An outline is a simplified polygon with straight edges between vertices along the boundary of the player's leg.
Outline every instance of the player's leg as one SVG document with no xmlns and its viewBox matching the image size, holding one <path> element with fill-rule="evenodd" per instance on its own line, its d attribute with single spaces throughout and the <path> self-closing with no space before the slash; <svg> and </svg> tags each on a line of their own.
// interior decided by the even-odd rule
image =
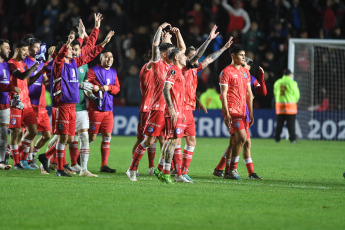
<svg viewBox="0 0 345 230">
<path fill-rule="evenodd" d="M 285 115 L 278 114 L 277 117 L 276 129 L 275 134 L 275 141 L 278 142 L 280 141 L 280 137 L 284 124 L 285 119 Z"/>
<path fill-rule="evenodd" d="M 163 154 L 164 154 L 164 160 L 163 171 L 161 177 L 160 177 L 162 181 L 169 184 L 170 183 L 172 183 L 170 175 L 171 162 L 173 157 L 178 139 L 176 138 L 171 138 L 167 140 L 166 143 Z"/>
<path fill-rule="evenodd" d="M 79 175 L 81 176 L 96 177 L 98 176 L 88 171 L 87 167 L 87 163 L 88 163 L 90 149 L 89 144 L 89 136 L 88 131 L 87 129 L 83 129 L 79 131 L 80 141 L 80 158 L 81 170 Z"/>
<path fill-rule="evenodd" d="M 227 178 L 230 172 L 231 165 L 232 161 L 232 157 L 233 155 L 232 153 L 233 147 L 235 143 L 236 138 L 233 134 L 230 138 L 229 145 L 226 152 L 225 151 L 226 163 L 225 169 L 224 176 L 222 177 Z"/>
<path fill-rule="evenodd" d="M 226 155 L 229 149 L 230 145 L 228 145 L 226 149 L 225 149 L 223 153 L 220 161 L 216 167 L 213 172 L 213 175 L 219 177 L 223 177 L 224 175 L 223 170 L 226 166 L 227 158 L 226 160 Z"/>
<path fill-rule="evenodd" d="M 20 145 L 18 149 L 20 154 L 20 162 L 24 168 L 29 169 L 33 169 L 35 168 L 31 168 L 28 164 L 27 159 L 29 152 L 31 142 L 32 142 L 38 133 L 37 126 L 36 124 L 28 124 L 26 127 L 27 131 L 22 138 L 21 144 Z"/>
<path fill-rule="evenodd" d="M 113 113 L 114 112 L 111 111 L 107 112 L 103 112 L 104 114 L 104 118 L 101 123 L 100 130 L 102 134 L 102 141 L 101 148 L 102 160 L 101 165 L 100 172 L 115 173 L 117 169 L 113 169 L 109 167 L 108 166 L 108 159 L 110 150 L 110 146 L 111 136 L 113 129 Z"/>
<path fill-rule="evenodd" d="M 255 173 L 253 163 L 251 156 L 251 138 L 247 138 L 247 140 L 244 145 L 243 150 L 243 156 L 244 162 L 246 166 L 248 173 L 249 180 L 250 179 L 261 179 L 263 178 L 259 176 Z"/>
<path fill-rule="evenodd" d="M 193 154 L 196 144 L 196 137 L 194 136 L 186 136 L 185 138 L 186 144 L 184 148 L 183 155 L 182 168 L 182 172 L 183 176 L 187 178 L 188 180 L 193 181 L 188 175 L 188 169 L 192 159 Z"/>
<path fill-rule="evenodd" d="M 14 169 L 25 169 L 21 166 L 19 158 L 20 159 L 18 147 L 18 143 L 21 131 L 20 128 L 11 128 L 10 131 L 10 147 L 12 155 L 12 156 L 14 163 Z"/>
<path fill-rule="evenodd" d="M 296 116 L 295 114 L 293 115 L 286 115 L 287 125 L 288 130 L 289 134 L 289 139 L 291 143 L 296 143 L 296 139 L 295 124 Z"/>
<path fill-rule="evenodd" d="M 10 119 L 10 109 L 8 108 L 9 109 L 0 110 L 0 169 L 4 169 L 7 170 L 11 169 L 12 166 L 6 163 L 6 155 L 8 143 L 8 126 Z"/>
<path fill-rule="evenodd" d="M 178 139 L 176 144 L 174 153 L 173 157 L 173 161 L 175 172 L 175 176 L 182 176 L 181 164 L 182 162 L 181 145 L 181 139 Z"/>
<path fill-rule="evenodd" d="M 231 149 L 231 155 L 232 153 L 230 167 L 229 179 L 234 179 L 239 180 L 241 179 L 237 171 L 237 166 L 239 158 L 239 156 L 242 150 L 247 137 L 245 129 L 243 129 L 236 131 L 234 134 L 234 143 L 232 148 Z M 227 159 L 229 159 L 228 156 Z"/>
</svg>

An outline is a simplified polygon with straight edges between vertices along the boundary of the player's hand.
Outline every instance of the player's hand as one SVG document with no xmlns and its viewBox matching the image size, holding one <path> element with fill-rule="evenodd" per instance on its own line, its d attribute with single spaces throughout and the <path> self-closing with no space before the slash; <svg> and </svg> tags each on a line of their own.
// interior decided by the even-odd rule
<svg viewBox="0 0 345 230">
<path fill-rule="evenodd" d="M 51 46 L 48 50 L 48 55 L 51 56 L 54 52 L 56 47 L 55 46 Z"/>
<path fill-rule="evenodd" d="M 211 40 L 215 38 L 216 38 L 219 33 L 218 31 L 216 34 L 216 31 L 218 27 L 215 25 L 214 26 L 211 31 L 208 38 Z"/>
<path fill-rule="evenodd" d="M 176 27 L 172 27 L 170 31 L 174 34 L 176 35 L 180 32 L 178 28 Z"/>
<path fill-rule="evenodd" d="M 176 112 L 174 108 L 169 108 L 169 114 L 170 112 L 172 122 L 174 127 L 176 126 L 177 120 L 177 116 Z"/>
<path fill-rule="evenodd" d="M 249 115 L 250 121 L 249 126 L 251 127 L 254 123 L 254 118 L 253 114 L 251 114 Z"/>
<path fill-rule="evenodd" d="M 98 13 L 96 13 L 98 14 L 94 13 L 95 23 L 95 28 L 98 29 L 100 28 L 101 20 L 103 19 L 102 14 Z"/>
<path fill-rule="evenodd" d="M 259 72 L 263 74 L 264 73 L 264 69 L 260 66 L 259 67 Z"/>
<path fill-rule="evenodd" d="M 18 94 L 22 91 L 21 90 L 19 87 L 14 87 L 14 92 Z"/>
<path fill-rule="evenodd" d="M 100 88 L 98 85 L 94 85 L 93 90 L 91 91 L 96 92 L 97 92 L 101 89 Z"/>
<path fill-rule="evenodd" d="M 101 86 L 99 90 L 103 92 L 105 92 L 109 91 L 109 86 L 108 85 L 105 85 Z"/>
<path fill-rule="evenodd" d="M 228 115 L 230 114 L 226 115 L 224 119 L 225 124 L 229 129 L 231 127 L 232 119 L 230 115 Z"/>
<path fill-rule="evenodd" d="M 79 83 L 79 88 L 87 91 L 91 91 L 93 88 L 94 87 L 92 83 L 86 82 L 81 82 L 83 83 Z"/>
<path fill-rule="evenodd" d="M 233 38 L 232 36 L 231 36 L 228 41 L 224 46 L 225 49 L 227 49 L 232 45 L 233 41 L 232 42 Z"/>
<path fill-rule="evenodd" d="M 69 46 L 75 38 L 75 32 L 73 31 L 71 31 L 68 37 L 68 40 L 66 45 Z"/>
<path fill-rule="evenodd" d="M 162 24 L 160 25 L 162 26 L 160 26 L 162 30 L 168 26 L 171 27 L 171 25 L 169 23 L 165 22 Z"/>
<path fill-rule="evenodd" d="M 115 32 L 114 31 L 110 31 L 107 35 L 103 42 L 100 44 L 104 47 L 108 42 L 109 44 L 110 39 L 114 36 Z"/>
<path fill-rule="evenodd" d="M 78 36 L 83 39 L 84 39 L 88 36 L 86 32 L 85 27 L 81 19 L 79 21 L 79 25 L 77 27 L 78 32 Z"/>
</svg>

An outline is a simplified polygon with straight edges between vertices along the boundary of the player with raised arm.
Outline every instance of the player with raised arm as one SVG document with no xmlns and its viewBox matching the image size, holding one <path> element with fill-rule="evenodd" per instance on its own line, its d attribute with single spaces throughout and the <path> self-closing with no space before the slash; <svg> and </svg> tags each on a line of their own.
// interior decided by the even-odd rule
<svg viewBox="0 0 345 230">
<path fill-rule="evenodd" d="M 230 166 L 228 163 L 226 171 L 237 169 L 237 165 L 240 157 L 232 157 L 231 154 L 232 143 L 231 142 L 227 149 L 223 154 L 222 158 L 217 166 L 214 170 L 213 175 L 220 177 L 224 176 L 223 170 L 226 166 L 226 162 L 227 156 L 226 156 L 230 148 L 229 156 L 230 162 Z M 250 151 L 251 147 L 251 139 L 248 131 L 247 136 L 247 140 L 244 145 L 243 150 L 243 157 L 248 173 L 250 179 L 263 179 L 255 173 L 253 164 Z M 267 96 L 267 91 L 264 79 L 264 70 L 259 66 L 259 76 L 258 81 L 255 77 L 251 75 L 251 86 L 252 92 L 256 91 L 258 93 L 263 96 Z M 250 70 L 252 65 L 253 64 L 253 60 L 247 57 L 246 58 L 246 65 L 242 66 Z M 246 122 L 247 120 L 247 125 L 249 128 L 249 113 L 248 106 L 246 110 L 247 114 Z M 240 179 L 238 178 L 226 177 L 229 179 Z"/>
<path fill-rule="evenodd" d="M 231 64 L 229 65 L 221 72 L 219 81 L 221 92 L 222 109 L 225 125 L 229 128 L 229 132 L 231 136 L 232 148 L 228 148 L 227 160 L 226 164 L 230 167 L 231 159 L 228 152 L 232 151 L 233 157 L 238 157 L 247 139 L 248 129 L 246 121 L 246 105 L 248 105 L 249 115 L 250 120 L 249 125 L 250 126 L 254 123 L 253 110 L 252 111 L 253 97 L 250 85 L 250 74 L 248 70 L 241 65 L 245 65 L 245 52 L 243 46 L 235 44 L 230 50 L 230 53 L 232 60 Z M 240 179 L 236 168 L 233 170 L 225 173 L 224 177 L 230 177 Z"/>
<path fill-rule="evenodd" d="M 76 131 L 73 142 L 69 144 L 69 148 L 71 160 L 71 169 L 76 172 L 80 172 L 79 176 L 97 177 L 97 175 L 92 173 L 87 170 L 87 164 L 90 150 L 89 145 L 89 136 L 88 132 L 89 128 L 89 117 L 87 109 L 87 105 L 86 101 L 85 94 L 91 95 L 91 92 L 85 92 L 81 89 L 79 89 L 79 102 L 76 106 Z M 82 20 L 80 18 L 79 26 L 77 27 L 78 31 L 79 39 L 72 41 L 72 49 L 74 50 L 73 59 L 81 55 L 84 55 L 92 49 L 94 48 L 97 38 L 95 33 L 91 33 L 89 37 L 85 30 Z M 86 82 L 88 81 L 88 63 L 78 68 L 79 79 L 79 83 Z M 94 89 L 95 92 L 99 90 L 99 87 L 95 84 Z M 80 151 L 78 151 L 78 142 L 80 138 Z M 77 162 L 80 155 L 80 166 Z M 83 42 L 86 45 L 82 46 Z"/>
<path fill-rule="evenodd" d="M 42 132 L 42 136 L 38 140 L 34 147 L 33 140 L 30 145 L 30 149 L 28 157 L 28 163 L 31 168 L 37 169 L 38 167 L 35 160 L 35 156 L 39 151 L 51 137 L 51 128 L 48 113 L 46 109 L 45 88 L 45 84 L 48 84 L 49 80 L 46 74 L 47 73 L 43 73 L 32 85 L 28 87 L 29 91 L 29 95 L 32 106 L 38 118 L 37 126 L 38 132 Z M 25 40 L 29 45 L 28 54 L 24 60 L 24 62 L 27 66 L 29 68 L 36 63 L 36 55 L 40 52 L 41 46 L 41 41 L 34 37 L 30 37 Z M 34 73 L 29 77 L 33 77 L 38 71 L 44 67 L 44 62 L 41 62 Z M 24 150 L 28 152 L 28 149 Z"/>
<path fill-rule="evenodd" d="M 101 133 L 102 137 L 101 150 L 101 163 L 100 172 L 115 173 L 117 169 L 108 168 L 108 159 L 110 150 L 110 146 L 111 136 L 113 128 L 113 104 L 114 96 L 120 91 L 120 87 L 118 79 L 116 70 L 112 67 L 114 59 L 112 52 L 108 51 L 104 51 L 100 56 L 101 64 L 89 69 L 89 73 L 88 76 L 89 82 L 99 87 L 99 91 L 103 93 L 102 100 L 102 105 L 100 106 L 96 104 L 92 101 L 90 101 L 88 108 L 89 115 L 90 119 L 90 126 L 89 130 L 90 138 L 90 143 L 96 139 L 98 133 Z M 100 92 L 95 94 L 99 96 Z"/>
<path fill-rule="evenodd" d="M 14 162 L 14 169 L 34 169 L 28 165 L 27 161 L 28 151 L 24 151 L 30 144 L 37 134 L 37 115 L 32 107 L 29 95 L 28 85 L 30 86 L 45 72 L 45 68 L 43 68 L 32 77 L 29 76 L 35 71 L 39 64 L 37 62 L 28 69 L 26 65 L 23 61 L 27 57 L 29 44 L 22 40 L 21 40 L 14 43 L 14 56 L 8 62 L 11 66 L 10 70 L 11 74 L 11 84 L 20 88 L 21 92 L 17 95 L 13 94 L 10 94 L 10 98 L 13 103 L 10 108 L 10 122 L 9 127 L 11 131 L 10 146 Z M 27 131 L 23 137 L 19 147 L 18 144 L 20 140 L 21 130 L 22 127 L 26 127 Z M 17 103 L 21 101 L 23 103 Z M 18 100 L 18 95 L 20 99 Z"/>
<path fill-rule="evenodd" d="M 226 50 L 231 46 L 232 42 L 232 36 L 228 41 L 222 48 L 215 52 L 209 55 L 200 63 L 196 63 L 192 66 L 189 61 L 194 55 L 195 57 L 196 49 L 193 47 L 189 47 L 186 52 L 187 60 L 187 65 L 188 69 L 184 69 L 183 73 L 185 77 L 186 85 L 186 90 L 185 99 L 186 105 L 185 109 L 186 123 L 186 128 L 184 132 L 186 144 L 184 148 L 183 154 L 182 167 L 182 175 L 188 179 L 192 181 L 192 179 L 188 176 L 187 172 L 189 167 L 196 144 L 196 140 L 195 135 L 196 134 L 194 117 L 193 112 L 197 106 L 200 112 L 200 107 L 207 114 L 207 110 L 201 103 L 198 99 L 196 95 L 197 82 L 197 72 L 201 71 L 214 61 Z M 213 31 L 209 37 L 212 38 L 211 35 L 216 35 Z M 217 27 L 212 28 L 215 30 Z"/>
<path fill-rule="evenodd" d="M 8 143 L 7 139 L 8 133 L 8 127 L 10 119 L 10 102 L 8 92 L 15 91 L 18 95 L 20 92 L 20 88 L 14 86 L 10 84 L 10 68 L 6 60 L 8 60 L 10 52 L 10 48 L 9 41 L 5 39 L 0 39 L 0 169 L 10 170 L 12 166 L 6 163 L 6 159 L 5 159 L 7 148 Z"/>
<path fill-rule="evenodd" d="M 78 73 L 78 68 L 94 59 L 103 49 L 105 45 L 109 42 L 114 33 L 111 31 L 102 43 L 96 46 L 84 56 L 73 58 L 73 52 L 71 44 L 75 37 L 73 30 L 68 37 L 68 41 L 64 44 L 62 46 L 54 60 L 52 73 L 52 77 L 55 79 L 52 97 L 54 105 L 57 107 L 56 112 L 56 121 L 54 129 L 59 136 L 59 139 L 56 145 L 49 149 L 47 153 L 39 155 L 39 159 L 45 171 L 49 172 L 48 164 L 48 160 L 56 148 L 57 153 L 57 170 L 56 175 L 70 177 L 64 170 L 64 159 L 66 151 L 66 144 L 73 142 L 76 126 L 76 116 L 75 109 L 76 103 L 79 103 L 79 88 L 89 90 L 93 89 L 93 84 L 85 82 L 79 84 Z M 98 34 L 101 18 L 102 17 L 97 18 L 95 17 L 95 29 Z"/>
<path fill-rule="evenodd" d="M 148 70 L 152 68 L 153 74 L 153 80 L 154 88 L 149 116 L 146 123 L 143 134 L 145 135 L 145 139 L 138 145 L 133 155 L 131 164 L 129 168 L 126 173 L 131 181 L 137 181 L 136 176 L 136 171 L 137 171 L 139 162 L 148 147 L 155 143 L 157 137 L 164 136 L 165 121 L 164 118 L 165 103 L 164 98 L 161 92 L 162 92 L 167 71 L 170 66 L 170 61 L 168 57 L 168 53 L 174 46 L 169 43 L 160 43 L 162 32 L 166 27 L 171 27 L 171 25 L 166 22 L 160 25 L 155 35 L 153 40 L 152 51 L 152 60 L 147 66 Z M 157 167 L 161 167 L 163 163 L 162 156 L 160 159 L 160 165 Z M 156 174 L 160 173 L 155 168 Z"/>
</svg>

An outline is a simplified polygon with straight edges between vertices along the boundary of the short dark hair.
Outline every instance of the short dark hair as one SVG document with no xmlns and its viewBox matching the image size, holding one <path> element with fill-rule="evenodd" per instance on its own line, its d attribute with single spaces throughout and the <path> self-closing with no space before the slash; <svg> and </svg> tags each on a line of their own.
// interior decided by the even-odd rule
<svg viewBox="0 0 345 230">
<path fill-rule="evenodd" d="M 191 46 L 187 48 L 185 52 L 185 55 L 188 56 L 189 55 L 191 51 L 195 51 L 197 49 L 195 47 Z"/>
<path fill-rule="evenodd" d="M 27 44 L 27 42 L 23 40 L 18 40 L 20 41 L 16 41 L 13 45 L 13 50 L 17 49 L 18 48 L 19 49 L 26 46 L 30 46 L 28 42 Z"/>
<path fill-rule="evenodd" d="M 6 39 L 0 38 L 0 45 L 4 45 L 2 44 L 7 43 L 9 44 L 9 41 Z"/>
<path fill-rule="evenodd" d="M 42 44 L 42 42 L 38 39 L 34 37 L 31 35 L 26 35 L 22 40 L 29 44 L 29 46 L 31 46 L 37 43 Z"/>
<path fill-rule="evenodd" d="M 71 46 L 73 47 L 77 45 L 81 46 L 80 42 L 76 39 L 72 41 Z"/>
<path fill-rule="evenodd" d="M 169 48 L 175 47 L 173 44 L 169 43 L 161 43 L 159 46 L 159 48 L 160 52 L 164 52 L 168 51 Z"/>
<path fill-rule="evenodd" d="M 177 54 L 182 51 L 180 48 L 173 48 L 173 49 L 169 51 L 168 56 L 169 60 L 173 62 L 174 59 Z"/>
<path fill-rule="evenodd" d="M 235 44 L 231 46 L 230 49 L 230 55 L 232 54 L 236 54 L 242 51 L 245 51 L 245 49 L 243 45 L 239 44 Z"/>
</svg>

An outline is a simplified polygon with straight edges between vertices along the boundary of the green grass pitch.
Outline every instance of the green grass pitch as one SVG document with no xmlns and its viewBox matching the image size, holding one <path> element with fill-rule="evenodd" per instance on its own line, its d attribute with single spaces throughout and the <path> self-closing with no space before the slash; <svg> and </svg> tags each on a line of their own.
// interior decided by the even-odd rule
<svg viewBox="0 0 345 230">
<path fill-rule="evenodd" d="M 197 145 L 190 168 L 189 175 L 195 180 L 195 184 L 163 184 L 154 177 L 149 177 L 147 172 L 148 162 L 146 153 L 138 167 L 143 177 L 138 177 L 139 182 L 130 182 L 125 173 L 131 161 L 131 150 L 136 137 L 113 137 L 111 143 L 111 151 L 108 165 L 117 169 L 115 174 L 98 173 L 100 163 L 100 148 L 101 136 L 91 145 L 89 171 L 99 174 L 99 178 L 82 178 L 77 175 L 70 178 L 57 178 L 53 172 L 49 175 L 41 175 L 39 170 L 25 171 L 0 171 L 1 217 L 0 229 L 156 229 L 345 229 L 345 180 L 342 175 L 345 169 L 344 150 L 345 142 L 321 141 L 300 141 L 296 144 L 291 144 L 286 140 L 278 144 L 270 139 L 252 139 L 252 154 L 255 170 L 264 180 L 260 181 L 247 179 L 247 171 L 242 159 L 239 163 L 238 170 L 243 179 L 242 181 L 227 180 L 213 176 L 212 172 L 218 162 L 229 139 L 217 139 L 197 138 Z M 156 165 L 161 152 L 157 152 Z"/>
</svg>

